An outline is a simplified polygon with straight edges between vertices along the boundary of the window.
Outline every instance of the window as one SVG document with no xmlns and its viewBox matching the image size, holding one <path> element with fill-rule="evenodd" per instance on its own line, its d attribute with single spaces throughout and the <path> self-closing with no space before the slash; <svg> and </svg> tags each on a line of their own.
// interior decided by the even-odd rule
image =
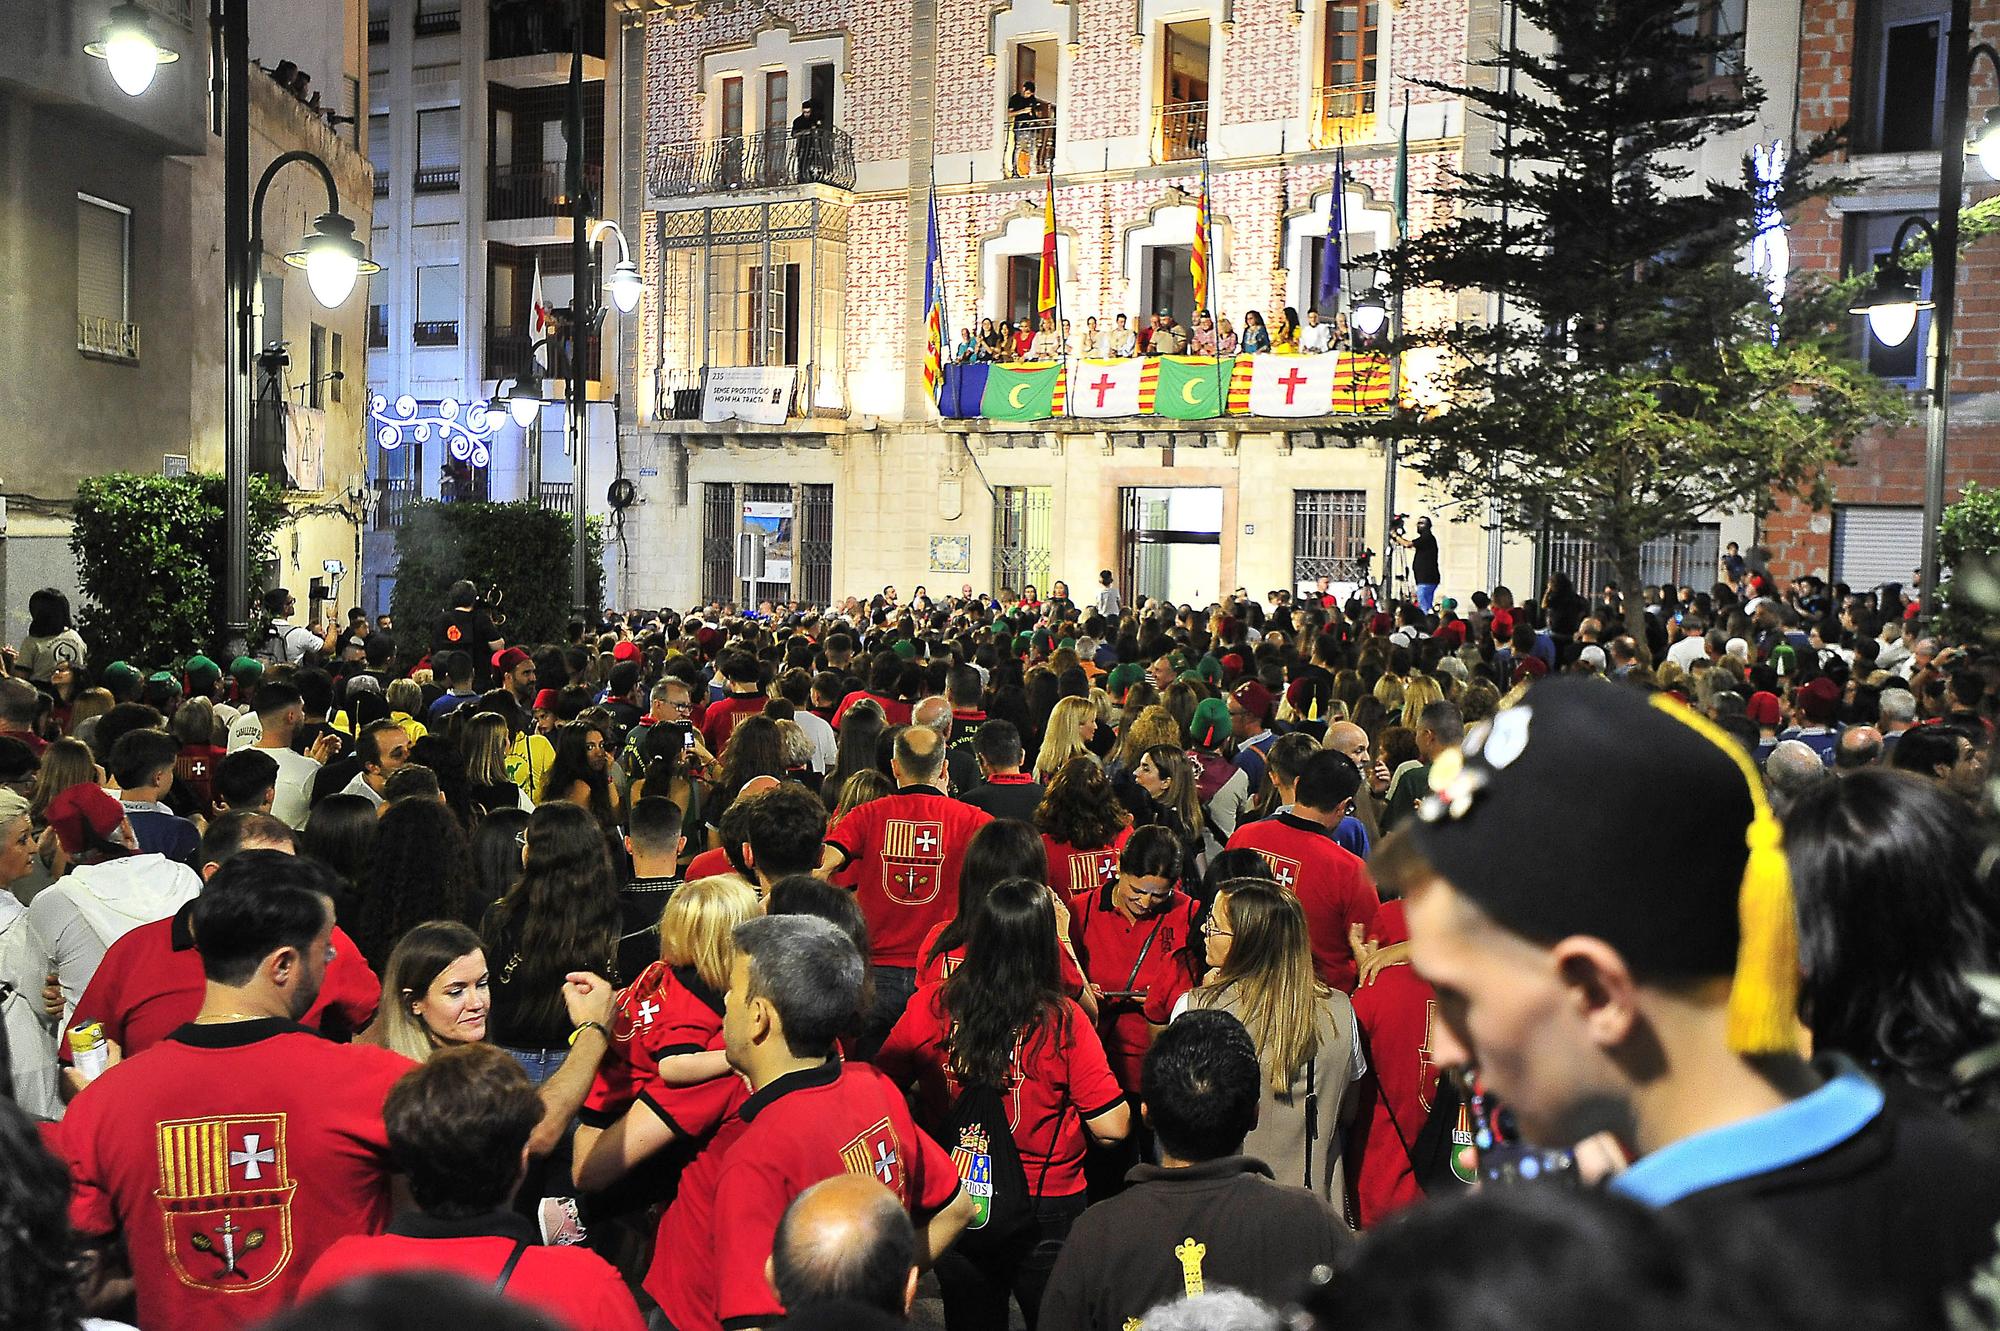
<svg viewBox="0 0 2000 1331">
<path fill-rule="evenodd" d="M 386 348 L 389 344 L 388 328 L 389 320 L 389 307 L 385 304 L 378 303 L 370 305 L 367 344 L 370 348 Z"/>
<path fill-rule="evenodd" d="M 1939 0 L 1864 0 L 1857 28 L 1854 89 L 1856 149 L 1865 152 L 1903 153 L 1935 151 L 1941 132 L 1948 8 Z"/>
<path fill-rule="evenodd" d="M 310 327 L 308 350 L 306 405 L 315 408 L 325 408 L 325 377 L 327 373 L 327 333 L 323 325 L 314 322 Z"/>
<path fill-rule="evenodd" d="M 457 189 L 459 183 L 460 167 L 460 133 L 461 109 L 456 106 L 420 110 L 417 115 L 418 167 L 415 184 L 419 192 Z"/>
<path fill-rule="evenodd" d="M 1366 581 L 1367 571 L 1362 557 L 1367 545 L 1367 506 L 1365 490 L 1295 490 L 1294 495 L 1293 592 L 1310 591 L 1319 577 L 1328 577 L 1338 598 L 1344 600 L 1355 586 Z"/>
<path fill-rule="evenodd" d="M 1025 321 L 1033 327 L 1036 321 L 1040 282 L 1040 255 L 1013 255 L 1006 258 L 1005 302 L 1001 316 L 1018 326 Z"/>
<path fill-rule="evenodd" d="M 728 138 L 739 137 L 744 133 L 744 91 L 742 77 L 730 76 L 722 80 L 720 105 L 719 136 Z"/>
<path fill-rule="evenodd" d="M 1324 59 L 1319 97 L 1319 118 L 1323 140 L 1334 141 L 1363 132 L 1372 121 L 1376 111 L 1381 9 L 1380 0 L 1327 0 Z"/>
<path fill-rule="evenodd" d="M 416 274 L 417 307 L 413 341 L 420 346 L 457 344 L 459 331 L 460 271 L 457 265 L 418 267 Z"/>
<path fill-rule="evenodd" d="M 995 492 L 992 583 L 996 594 L 1003 589 L 1018 592 L 1031 583 L 1042 593 L 1050 586 L 1053 489 L 1047 486 L 1000 486 Z"/>
<path fill-rule="evenodd" d="M 329 372 L 330 377 L 329 386 L 329 399 L 336 403 L 341 402 L 344 373 L 344 349 L 343 334 L 333 332 L 330 336 Z"/>
<path fill-rule="evenodd" d="M 749 272 L 749 353 L 743 363 L 749 365 L 799 365 L 801 276 L 800 265 L 793 263 L 774 269 L 776 276 L 766 290 L 765 271 L 761 266 L 752 266 Z"/>
<path fill-rule="evenodd" d="M 127 208 L 89 195 L 77 194 L 77 260 L 76 277 L 79 350 L 136 360 L 136 337 L 127 337 L 130 321 L 131 212 Z"/>
<path fill-rule="evenodd" d="M 789 90 L 789 79 L 786 71 L 767 71 L 764 76 L 764 96 L 762 129 L 769 133 L 787 130 L 790 117 L 788 112 Z"/>
<path fill-rule="evenodd" d="M 1193 326 L 1191 258 L 1192 246 L 1148 246 L 1143 250 L 1142 289 L 1143 314 L 1166 313 L 1171 321 Z"/>
<path fill-rule="evenodd" d="M 1682 14 L 1675 22 L 1676 29 L 1686 35 L 1727 41 L 1729 45 L 1700 63 L 1694 72 L 1697 94 L 1709 95 L 1702 86 L 1716 80 L 1737 78 L 1743 73 L 1743 63 L 1747 0 L 1698 0 L 1697 7 Z"/>
<path fill-rule="evenodd" d="M 1014 76 L 1005 105 L 1007 140 L 1005 164 L 1008 174 L 1017 178 L 1047 174 L 1052 168 L 1055 143 L 1056 84 L 1059 68 L 1054 40 L 1017 43 L 1012 49 Z"/>
<path fill-rule="evenodd" d="M 1925 353 L 1930 341 L 1931 311 L 1920 308 L 1914 332 L 1898 345 L 1890 346 L 1876 338 L 1865 317 L 1855 317 L 1855 335 L 1860 360 L 1878 377 L 1916 388 L 1925 376 Z M 1849 214 L 1847 218 L 1847 269 L 1850 273 L 1871 271 L 1879 260 L 1886 258 L 1906 213 Z M 1923 302 L 1931 298 L 1931 270 L 1929 266 L 1915 276 Z"/>
<path fill-rule="evenodd" d="M 834 64 L 827 62 L 813 64 L 808 69 L 809 95 L 817 104 L 821 117 L 830 124 L 836 119 L 836 73 Z"/>
<path fill-rule="evenodd" d="M 1205 156 L 1208 112 L 1210 45 L 1207 19 L 1167 24 L 1163 31 L 1159 100 L 1158 151 L 1160 161 L 1191 160 Z"/>
</svg>

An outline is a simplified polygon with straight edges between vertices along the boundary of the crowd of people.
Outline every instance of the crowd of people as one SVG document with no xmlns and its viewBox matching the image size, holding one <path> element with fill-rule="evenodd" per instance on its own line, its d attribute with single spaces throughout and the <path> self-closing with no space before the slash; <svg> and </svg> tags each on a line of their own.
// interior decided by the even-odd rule
<svg viewBox="0 0 2000 1331">
<path fill-rule="evenodd" d="M 1367 1328 L 1996 1325 L 2000 1207 L 2000 930 L 1987 765 L 2000 706 L 2000 652 L 1935 637 L 1900 591 L 1780 580 L 1732 552 L 1714 585 L 1580 596 L 1560 573 L 1533 599 L 1501 587 L 1425 605 L 1281 590 L 1200 607 L 1125 602 L 1108 571 L 1094 594 L 881 592 L 832 606 L 610 613 L 553 644 L 512 644 L 464 582 L 432 625 L 304 622 L 279 590 L 262 651 L 230 660 L 94 661 L 60 592 L 33 597 L 31 630 L 0 678 L 0 1087 L 0 1325 L 67 1330 L 107 1317 L 152 1331 L 399 1326 L 471 1315 L 491 1326 L 694 1330 L 905 1325 L 931 1277 L 950 1331 Z"/>
<path fill-rule="evenodd" d="M 1368 340 L 1351 327 L 1345 313 L 1325 321 L 1315 308 L 1302 317 L 1288 305 L 1273 326 L 1256 309 L 1245 312 L 1240 328 L 1226 315 L 1215 317 L 1207 309 L 1195 311 L 1190 325 L 1165 310 L 1131 324 L 1122 312 L 1101 326 L 1099 317 L 1088 317 L 1080 336 L 1069 319 L 1043 314 L 1037 319 L 981 319 L 977 331 L 961 326 L 949 358 L 956 363 L 1046 362 L 1188 355 L 1229 356 L 1265 353 L 1296 355 L 1365 349 Z"/>
</svg>

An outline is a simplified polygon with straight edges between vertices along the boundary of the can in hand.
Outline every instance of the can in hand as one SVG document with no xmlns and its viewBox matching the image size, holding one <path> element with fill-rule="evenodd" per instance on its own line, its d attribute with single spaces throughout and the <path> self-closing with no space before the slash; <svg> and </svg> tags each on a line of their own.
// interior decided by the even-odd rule
<svg viewBox="0 0 2000 1331">
<path fill-rule="evenodd" d="M 74 1065 L 87 1082 L 93 1080 L 105 1070 L 108 1060 L 108 1043 L 101 1022 L 92 1021 L 80 1024 L 69 1031 L 68 1036 Z"/>
</svg>

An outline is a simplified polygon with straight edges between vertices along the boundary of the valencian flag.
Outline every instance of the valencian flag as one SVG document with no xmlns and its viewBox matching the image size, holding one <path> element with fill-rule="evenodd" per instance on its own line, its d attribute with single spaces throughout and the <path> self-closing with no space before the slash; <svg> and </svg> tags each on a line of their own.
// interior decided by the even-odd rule
<svg viewBox="0 0 2000 1331">
<path fill-rule="evenodd" d="M 1343 142 L 1337 146 L 1336 163 L 1331 194 L 1327 234 L 1321 256 L 1321 267 L 1315 306 L 1324 319 L 1332 320 L 1337 313 L 1343 278 L 1344 250 L 1344 194 L 1346 179 Z"/>
<path fill-rule="evenodd" d="M 1193 307 L 1196 312 L 1210 309 L 1210 280 L 1211 256 L 1209 170 L 1208 158 L 1204 152 L 1200 189 L 1198 197 L 1191 260 Z"/>
<path fill-rule="evenodd" d="M 1045 419 L 1063 413 L 1064 386 L 1063 367 L 1054 362 L 993 364 L 989 370 L 980 413 L 984 418 L 1011 421 L 1031 421 Z"/>
<path fill-rule="evenodd" d="M 1166 418 L 1189 420 L 1211 418 L 1222 414 L 1221 386 L 1229 381 L 1233 373 L 1233 359 L 1202 356 L 1159 357 L 1159 371 L 1152 405 L 1154 414 Z"/>
<path fill-rule="evenodd" d="M 1392 204 L 1398 240 L 1406 239 L 1409 235 L 1408 210 L 1409 134 L 1410 94 L 1407 89 L 1392 188 Z"/>
<path fill-rule="evenodd" d="M 1053 177 L 1051 173 L 1046 196 L 1037 313 L 1054 318 L 1057 308 L 1059 283 L 1056 228 L 1054 204 Z"/>
<path fill-rule="evenodd" d="M 930 195 L 927 231 L 927 250 L 925 278 L 927 338 L 924 367 L 924 380 L 928 394 L 934 402 L 938 400 L 943 378 L 943 366 L 946 358 L 945 337 L 946 317 L 935 182 L 933 177 Z"/>
</svg>

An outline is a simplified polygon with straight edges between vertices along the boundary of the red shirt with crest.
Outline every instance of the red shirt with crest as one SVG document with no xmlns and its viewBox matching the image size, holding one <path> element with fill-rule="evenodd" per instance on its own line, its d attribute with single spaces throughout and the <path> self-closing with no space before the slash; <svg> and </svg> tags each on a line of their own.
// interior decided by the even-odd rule
<svg viewBox="0 0 2000 1331">
<path fill-rule="evenodd" d="M 1099 1029 L 1111 1064 L 1128 1093 L 1138 1093 L 1140 1069 L 1151 1040 L 1150 1026 L 1167 1024 L 1174 1000 L 1193 986 L 1201 943 L 1197 927 L 1197 904 L 1177 889 L 1157 912 L 1130 922 L 1113 904 L 1116 883 L 1096 891 L 1078 895 L 1072 902 L 1072 938 L 1087 977 L 1107 993 L 1099 1004 Z M 1143 991 L 1132 998 L 1111 996 L 1125 990 Z"/>
<path fill-rule="evenodd" d="M 1406 962 L 1383 967 L 1371 984 L 1354 992 L 1353 1004 L 1369 1069 L 1361 1084 L 1350 1150 L 1360 1161 L 1353 1174 L 1357 1222 L 1365 1229 L 1425 1196 L 1415 1177 L 1410 1154 L 1429 1116 L 1441 1071 L 1430 1053 L 1437 1018 L 1435 992 Z M 1381 904 L 1371 940 L 1384 946 L 1408 940 L 1401 900 Z"/>
<path fill-rule="evenodd" d="M 921 939 L 934 926 L 952 918 L 956 910 L 959 872 L 965 850 L 975 832 L 993 820 L 988 814 L 929 787 L 904 787 L 895 794 L 856 807 L 830 828 L 825 841 L 843 855 L 843 868 L 852 868 L 858 905 L 869 929 L 872 965 L 915 968 Z"/>
<path fill-rule="evenodd" d="M 1253 848 L 1264 857 L 1279 885 L 1295 892 L 1305 911 L 1317 974 L 1324 983 L 1352 996 L 1359 976 L 1349 940 L 1349 925 L 1358 922 L 1372 928 L 1379 905 L 1379 897 L 1360 859 L 1336 843 L 1328 829 L 1291 813 L 1241 825 L 1229 839 L 1227 849 Z"/>
<path fill-rule="evenodd" d="M 1048 860 L 1048 883 L 1067 898 L 1080 893 L 1097 889 L 1116 881 L 1121 852 L 1131 837 L 1131 826 L 1122 827 L 1110 845 L 1093 849 L 1081 849 L 1043 833 L 1042 838 Z"/>
</svg>

